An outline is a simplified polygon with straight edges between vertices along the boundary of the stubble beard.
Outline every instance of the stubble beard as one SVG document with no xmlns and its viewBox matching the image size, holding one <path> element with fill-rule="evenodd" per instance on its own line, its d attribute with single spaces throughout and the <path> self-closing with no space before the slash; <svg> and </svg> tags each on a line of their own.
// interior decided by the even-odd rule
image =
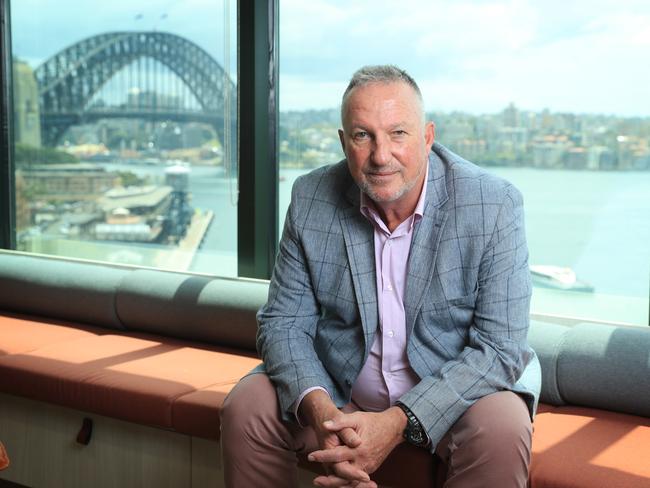
<svg viewBox="0 0 650 488">
<path fill-rule="evenodd" d="M 362 191 L 372 200 L 377 203 L 388 203 L 397 201 L 413 189 L 424 171 L 425 165 L 422 165 L 417 175 L 410 181 L 404 182 L 404 184 L 393 193 L 389 195 L 382 196 L 375 190 L 376 186 L 369 182 L 368 179 L 364 179 L 359 185 Z M 404 174 L 400 170 L 399 175 Z"/>
</svg>

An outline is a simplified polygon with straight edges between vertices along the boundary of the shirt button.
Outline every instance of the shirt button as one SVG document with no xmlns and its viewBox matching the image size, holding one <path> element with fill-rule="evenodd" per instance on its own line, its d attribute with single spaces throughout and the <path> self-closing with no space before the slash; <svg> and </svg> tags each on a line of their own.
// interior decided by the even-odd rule
<svg viewBox="0 0 650 488">
<path fill-rule="evenodd" d="M 386 291 L 392 291 L 393 289 L 391 285 L 387 285 L 386 289 L 388 290 Z"/>
<path fill-rule="evenodd" d="M 391 330 L 389 332 L 388 330 L 388 335 L 390 338 L 394 337 L 394 332 L 395 331 Z"/>
</svg>

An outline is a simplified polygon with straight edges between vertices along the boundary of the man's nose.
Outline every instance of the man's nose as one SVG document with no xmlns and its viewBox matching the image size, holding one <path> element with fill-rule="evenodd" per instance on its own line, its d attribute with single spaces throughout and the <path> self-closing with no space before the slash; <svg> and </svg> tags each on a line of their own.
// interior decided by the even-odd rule
<svg viewBox="0 0 650 488">
<path fill-rule="evenodd" d="M 376 136 L 374 143 L 372 154 L 372 160 L 375 164 L 380 165 L 385 165 L 389 163 L 392 159 L 392 154 L 390 145 L 390 141 L 385 137 L 380 136 Z"/>
</svg>

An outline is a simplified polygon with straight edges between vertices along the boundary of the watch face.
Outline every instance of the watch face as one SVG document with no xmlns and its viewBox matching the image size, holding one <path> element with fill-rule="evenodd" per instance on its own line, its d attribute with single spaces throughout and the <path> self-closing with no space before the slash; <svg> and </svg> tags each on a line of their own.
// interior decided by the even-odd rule
<svg viewBox="0 0 650 488">
<path fill-rule="evenodd" d="M 413 414 L 408 408 L 397 402 L 397 406 L 403 410 L 407 418 L 407 422 L 406 427 L 403 433 L 403 437 L 410 443 L 418 447 L 425 447 L 428 443 L 428 437 L 420 424 Z"/>
<path fill-rule="evenodd" d="M 421 446 L 425 443 L 425 439 L 420 429 L 409 428 L 407 434 L 407 440 L 411 443 L 417 446 Z"/>
</svg>

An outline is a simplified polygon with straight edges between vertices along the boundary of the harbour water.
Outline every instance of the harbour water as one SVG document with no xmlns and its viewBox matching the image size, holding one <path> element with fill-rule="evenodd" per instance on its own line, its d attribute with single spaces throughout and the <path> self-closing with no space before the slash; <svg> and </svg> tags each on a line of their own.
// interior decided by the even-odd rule
<svg viewBox="0 0 650 488">
<path fill-rule="evenodd" d="M 558 292 L 554 290 L 535 289 L 533 310 L 560 315 L 592 317 L 648 325 L 648 304 L 650 273 L 650 172 L 596 172 L 561 170 L 540 170 L 529 168 L 490 168 L 492 172 L 513 182 L 524 194 L 527 232 L 531 264 L 546 264 L 571 267 L 580 279 L 592 285 L 595 293 Z M 190 176 L 191 205 L 197 209 L 214 211 L 214 218 L 204 237 L 200 250 L 193 258 L 190 271 L 225 276 L 237 276 L 237 180 L 225 175 L 222 168 L 193 166 Z M 164 246 L 121 245 L 118 252 L 111 243 L 111 254 L 96 243 L 88 243 L 88 258 L 129 262 L 133 264 L 156 265 L 155 253 L 165 252 Z M 105 165 L 107 171 L 131 171 L 154 182 L 163 183 L 165 166 L 157 166 L 109 163 Z M 280 226 L 284 219 L 293 183 L 306 170 L 282 169 L 279 185 Z M 78 255 L 80 242 L 76 241 L 74 253 Z M 67 251 L 59 249 L 57 253 L 67 255 Z"/>
<path fill-rule="evenodd" d="M 648 325 L 648 302 L 650 278 L 650 172 L 603 172 L 494 167 L 488 170 L 513 183 L 523 193 L 527 236 L 531 264 L 543 264 L 571 267 L 580 279 L 594 286 L 594 293 L 563 292 L 539 288 L 534 291 L 532 310 L 539 313 Z M 280 173 L 284 177 L 280 184 L 280 214 L 283 219 L 289 203 L 291 185 L 305 170 L 285 170 Z"/>
<path fill-rule="evenodd" d="M 531 264 L 548 264 L 572 267 L 581 279 L 593 285 L 596 291 L 609 294 L 632 295 L 647 297 L 650 278 L 650 172 L 595 172 L 560 170 L 540 170 L 529 168 L 490 168 L 490 171 L 510 181 L 523 192 L 529 250 Z M 289 202 L 291 184 L 305 171 L 285 170 L 280 173 L 286 178 L 280 182 L 280 212 L 283 217 Z"/>
</svg>

